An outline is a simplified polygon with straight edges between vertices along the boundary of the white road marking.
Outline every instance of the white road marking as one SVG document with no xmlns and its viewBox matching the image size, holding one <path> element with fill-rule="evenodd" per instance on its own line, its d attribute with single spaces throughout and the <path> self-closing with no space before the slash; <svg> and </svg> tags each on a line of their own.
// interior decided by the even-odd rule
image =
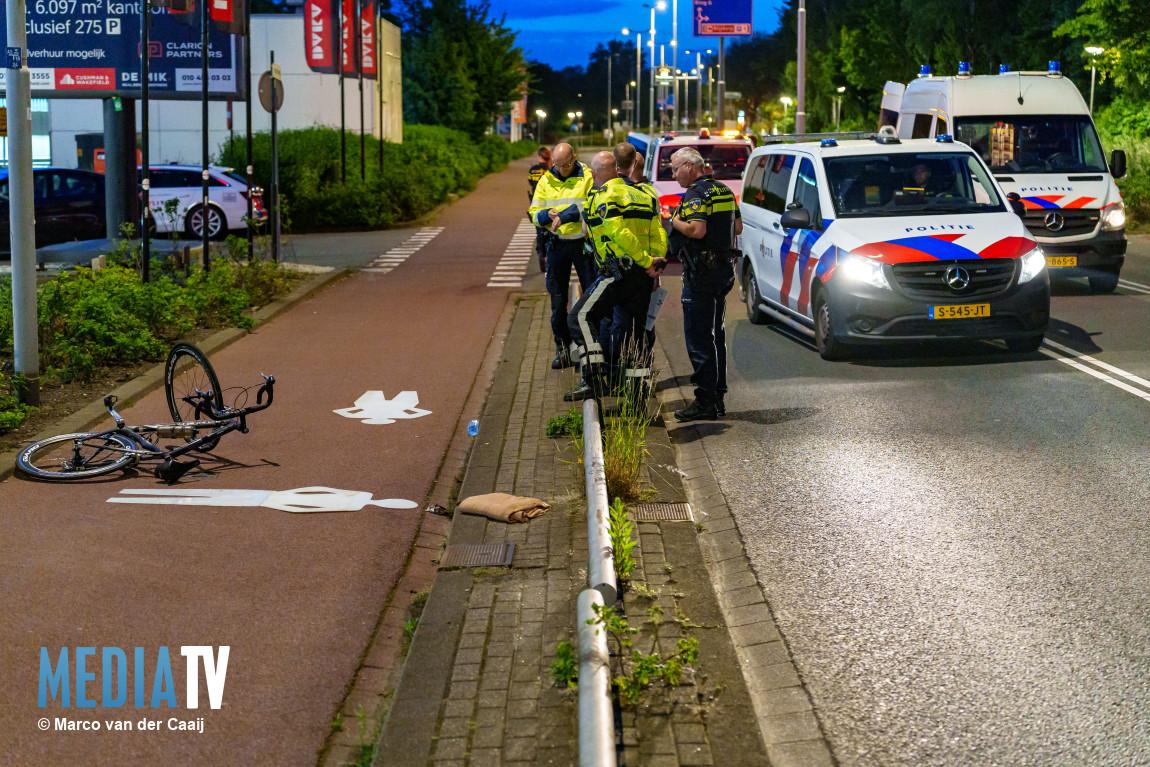
<svg viewBox="0 0 1150 767">
<path fill-rule="evenodd" d="M 1047 356 L 1129 393 L 1150 403 L 1150 381 L 1097 359 L 1089 355 L 1082 354 L 1059 343 L 1046 339 L 1043 343 L 1061 353 L 1054 353 L 1045 349 L 1038 350 Z M 1145 390 L 1137 388 L 1126 380 L 1145 388 Z M 1100 369 L 1088 367 L 1093 365 Z M 1115 375 L 1107 375 L 1107 371 Z"/>
<path fill-rule="evenodd" d="M 534 243 L 536 230 L 535 226 L 528 221 L 524 220 L 520 222 L 513 236 L 487 284 L 488 287 L 516 288 L 520 286 L 528 264 L 534 251 Z"/>
<path fill-rule="evenodd" d="M 408 258 L 427 244 L 443 231 L 443 227 L 424 227 L 411 236 L 402 244 L 391 249 L 360 270 L 365 272 L 385 274 L 399 266 Z"/>
</svg>

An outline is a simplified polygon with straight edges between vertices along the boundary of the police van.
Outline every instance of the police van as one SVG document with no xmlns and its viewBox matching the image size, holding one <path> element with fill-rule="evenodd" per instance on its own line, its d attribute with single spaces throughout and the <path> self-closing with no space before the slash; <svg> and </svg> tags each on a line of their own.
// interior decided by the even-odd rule
<svg viewBox="0 0 1150 767">
<path fill-rule="evenodd" d="M 694 147 L 710 165 L 713 170 L 715 179 L 722 182 L 729 187 L 738 199 L 740 194 L 744 167 L 754 147 L 750 140 L 742 136 L 712 136 L 706 128 L 696 133 L 667 133 L 651 138 L 643 134 L 631 133 L 627 140 L 645 154 L 644 175 L 650 179 L 659 197 L 661 213 L 665 225 L 669 225 L 669 221 L 682 196 L 684 190 L 673 177 L 671 170 L 671 156 L 681 148 Z"/>
<path fill-rule="evenodd" d="M 1040 346 L 1049 320 L 1050 290 L 1044 254 L 1019 217 L 1023 206 L 1012 205 L 981 159 L 968 147 L 947 137 L 901 141 L 889 128 L 866 139 L 834 139 L 762 146 L 751 154 L 744 174 L 740 207 L 744 225 L 740 241 L 739 277 L 749 320 L 757 325 L 776 321 L 814 335 L 817 349 L 824 359 L 845 359 L 856 345 L 944 339 L 1002 339 L 1012 352 L 1031 352 Z"/>
<path fill-rule="evenodd" d="M 975 149 L 1006 193 L 1017 195 L 1027 210 L 1023 222 L 1042 246 L 1053 275 L 1087 277 L 1094 292 L 1111 292 L 1117 286 L 1126 248 L 1124 205 L 1115 181 L 1126 173 L 1126 158 L 1123 150 L 1113 150 L 1108 164 L 1086 104 L 1074 83 L 1063 77 L 1058 62 L 1050 62 L 1046 72 L 1010 72 L 1003 66 L 999 75 L 972 75 L 969 62 L 960 62 L 958 76 L 932 77 L 929 67 L 923 67 L 919 78 L 903 87 L 895 82 L 884 86 L 883 115 L 897 114 L 897 134 L 904 139 L 948 134 Z"/>
</svg>

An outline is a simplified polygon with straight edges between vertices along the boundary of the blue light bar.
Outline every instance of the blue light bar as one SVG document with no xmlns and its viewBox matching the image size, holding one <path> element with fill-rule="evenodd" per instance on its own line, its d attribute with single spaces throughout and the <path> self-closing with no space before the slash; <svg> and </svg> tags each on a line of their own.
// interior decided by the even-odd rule
<svg viewBox="0 0 1150 767">
<path fill-rule="evenodd" d="M 1048 75 L 1061 75 L 1060 62 L 1058 61 L 1049 61 L 1048 66 Z"/>
<path fill-rule="evenodd" d="M 929 64 L 924 64 L 920 66 L 920 70 L 919 77 L 927 77 L 931 76 L 931 68 Z"/>
<path fill-rule="evenodd" d="M 1010 66 L 1006 64 L 999 64 L 999 74 L 1005 74 L 1010 72 Z"/>
<path fill-rule="evenodd" d="M 826 138 L 821 140 L 821 147 L 837 147 L 837 141 L 832 138 Z"/>
<path fill-rule="evenodd" d="M 959 76 L 971 76 L 971 66 L 970 62 L 964 61 L 960 61 L 958 67 L 958 72 Z"/>
</svg>

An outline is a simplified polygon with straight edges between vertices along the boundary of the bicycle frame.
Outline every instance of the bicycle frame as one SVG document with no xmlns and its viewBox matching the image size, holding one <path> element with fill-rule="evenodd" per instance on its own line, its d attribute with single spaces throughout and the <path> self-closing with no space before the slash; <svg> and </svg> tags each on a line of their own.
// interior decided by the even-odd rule
<svg viewBox="0 0 1150 767">
<path fill-rule="evenodd" d="M 211 393 L 197 391 L 195 397 L 183 398 L 195 408 L 197 414 L 204 413 L 209 419 L 190 422 L 127 426 L 123 418 L 113 407 L 117 399 L 114 395 L 105 396 L 104 403 L 116 424 L 116 428 L 97 433 L 96 435 L 119 434 L 138 447 L 139 451 L 131 451 L 140 459 L 160 459 L 175 458 L 196 450 L 210 440 L 216 440 L 233 431 L 248 432 L 246 421 L 248 415 L 266 409 L 272 404 L 275 378 L 264 375 L 265 383 L 257 390 L 256 405 L 237 409 L 227 408 L 217 412 L 211 400 Z M 158 446 L 141 435 L 145 432 L 155 432 L 158 437 L 191 437 L 193 432 L 208 428 L 212 431 L 181 445 L 165 448 Z"/>
</svg>

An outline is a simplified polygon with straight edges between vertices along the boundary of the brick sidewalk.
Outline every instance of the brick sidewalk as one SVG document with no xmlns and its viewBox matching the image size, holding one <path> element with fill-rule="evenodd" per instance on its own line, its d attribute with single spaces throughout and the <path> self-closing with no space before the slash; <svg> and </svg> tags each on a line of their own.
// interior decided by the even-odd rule
<svg viewBox="0 0 1150 767">
<path fill-rule="evenodd" d="M 586 585 L 587 537 L 582 467 L 569 440 L 545 437 L 547 419 L 571 409 L 561 395 L 574 384 L 574 372 L 549 369 L 553 353 L 546 296 L 521 297 L 484 411 L 459 498 L 496 491 L 541 498 L 553 504 L 550 513 L 527 524 L 508 525 L 466 515 L 455 516 L 448 542 L 453 545 L 515 543 L 511 567 L 440 569 L 413 641 L 380 743 L 377 765 L 574 765 L 578 763 L 576 693 L 555 686 L 550 673 L 558 642 L 577 642 L 575 597 Z M 676 689 L 650 689 L 635 707 L 623 710 L 617 719 L 620 765 L 767 764 L 749 697 L 690 522 L 639 523 L 634 582 L 644 587 L 626 595 L 621 608 L 640 633 L 634 646 L 648 652 L 655 642 L 665 655 L 682 635 L 699 638 L 700 660 Z M 685 501 L 686 495 L 673 468 L 673 451 L 660 420 L 648 430 L 652 482 L 660 501 Z"/>
</svg>

